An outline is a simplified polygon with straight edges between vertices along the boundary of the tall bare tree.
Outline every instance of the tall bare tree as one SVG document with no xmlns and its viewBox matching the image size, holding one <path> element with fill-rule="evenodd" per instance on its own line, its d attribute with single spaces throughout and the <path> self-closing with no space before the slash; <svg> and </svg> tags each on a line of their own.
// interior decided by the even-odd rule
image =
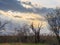
<svg viewBox="0 0 60 45">
<path fill-rule="evenodd" d="M 53 12 L 47 14 L 47 19 L 50 26 L 51 31 L 55 33 L 56 36 L 59 43 L 59 45 L 60 45 L 60 38 L 59 34 L 60 28 L 60 9 L 58 9 L 56 8 L 54 15 Z"/>
<path fill-rule="evenodd" d="M 40 41 L 40 31 L 42 27 L 42 24 L 38 24 L 38 29 L 35 29 L 33 22 L 31 25 L 31 28 L 35 35 L 35 43 L 39 43 Z"/>
</svg>

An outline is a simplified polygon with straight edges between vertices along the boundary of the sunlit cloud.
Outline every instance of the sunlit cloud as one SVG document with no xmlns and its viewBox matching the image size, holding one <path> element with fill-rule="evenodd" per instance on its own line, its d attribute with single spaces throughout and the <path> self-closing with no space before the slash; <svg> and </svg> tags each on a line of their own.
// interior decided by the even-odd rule
<svg viewBox="0 0 60 45">
<path fill-rule="evenodd" d="M 15 12 L 7 11 L 9 12 L 1 11 L 0 9 L 0 15 L 1 13 L 4 17 L 5 16 L 14 20 L 18 20 L 18 21 L 22 20 L 28 22 L 30 24 L 33 22 L 36 27 L 39 23 L 43 23 L 43 26 L 46 26 L 47 24 L 47 23 L 44 17 L 40 15 L 32 13 L 25 13 Z M 42 19 L 40 20 L 36 19 L 38 18 Z M 36 20 L 31 20 L 34 19 Z"/>
</svg>

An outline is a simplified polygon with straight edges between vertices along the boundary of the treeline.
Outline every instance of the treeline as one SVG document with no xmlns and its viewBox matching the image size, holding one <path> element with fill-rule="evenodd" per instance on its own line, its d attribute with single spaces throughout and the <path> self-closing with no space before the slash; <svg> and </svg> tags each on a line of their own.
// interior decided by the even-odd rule
<svg viewBox="0 0 60 45">
<path fill-rule="evenodd" d="M 0 43 L 7 43 L 5 42 L 11 43 L 16 42 L 29 43 L 36 43 L 34 42 L 38 40 L 35 39 L 35 36 L 0 36 Z M 39 39 L 39 43 L 43 43 L 56 44 L 57 45 L 58 43 L 56 37 L 57 36 L 52 36 L 46 35 L 48 36 L 41 35 Z"/>
</svg>

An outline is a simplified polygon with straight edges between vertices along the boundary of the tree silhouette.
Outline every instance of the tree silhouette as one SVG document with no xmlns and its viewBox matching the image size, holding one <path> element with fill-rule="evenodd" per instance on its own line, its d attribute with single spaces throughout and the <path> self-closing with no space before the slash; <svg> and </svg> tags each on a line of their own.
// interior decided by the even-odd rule
<svg viewBox="0 0 60 45">
<path fill-rule="evenodd" d="M 55 34 L 60 45 L 60 39 L 59 35 L 60 25 L 60 9 L 57 9 L 56 7 L 55 14 L 53 14 L 53 12 L 47 14 L 47 19 L 50 26 L 50 28 Z"/>
<path fill-rule="evenodd" d="M 0 22 L 0 30 L 2 30 L 5 26 L 5 25 L 9 23 L 9 21 L 7 21 L 2 24 L 1 20 Z"/>
<path fill-rule="evenodd" d="M 38 29 L 35 29 L 33 23 L 31 24 L 31 28 L 35 35 L 35 43 L 39 43 L 40 41 L 40 31 L 42 27 L 42 24 L 38 24 Z"/>
</svg>

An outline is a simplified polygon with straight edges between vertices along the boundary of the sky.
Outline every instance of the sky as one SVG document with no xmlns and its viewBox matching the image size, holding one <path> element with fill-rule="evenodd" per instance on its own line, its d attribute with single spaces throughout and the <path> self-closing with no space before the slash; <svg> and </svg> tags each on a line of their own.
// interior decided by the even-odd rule
<svg viewBox="0 0 60 45">
<path fill-rule="evenodd" d="M 60 5 L 60 0 L 0 0 L 0 13 L 1 15 L 0 15 L 0 18 L 3 18 L 4 20 L 9 20 L 10 21 L 10 18 L 13 23 L 15 23 L 18 22 L 19 25 L 19 22 L 21 19 L 22 21 L 27 21 L 29 24 L 33 22 L 35 26 L 38 26 L 39 23 L 43 23 L 43 26 L 44 28 L 43 28 L 44 30 L 42 30 L 45 33 L 45 32 L 49 32 L 49 31 L 47 31 L 48 30 L 47 28 L 49 27 L 47 26 L 49 24 L 46 22 L 45 17 L 40 14 L 40 13 L 42 11 L 42 12 L 46 12 L 46 10 L 45 10 L 46 8 L 55 8 L 55 7 Z M 43 9 L 40 9 L 40 7 L 47 7 Z M 6 17 L 8 17 L 6 18 Z M 29 23 L 29 22 L 31 22 Z M 13 20 L 13 21 L 12 20 Z M 15 21 L 15 22 L 14 22 Z M 14 24 L 13 24 L 14 25 Z M 12 25 L 11 25 L 12 26 Z M 14 27 L 14 26 L 13 27 Z"/>
<path fill-rule="evenodd" d="M 54 8 L 55 8 L 55 7 L 60 5 L 60 0 L 0 0 L 0 10 L 0 14 L 2 11 L 1 10 L 3 10 L 3 11 L 6 10 L 7 10 L 7 14 L 6 15 L 9 15 L 11 17 L 13 17 L 8 14 L 10 14 L 13 15 L 14 13 L 14 12 L 10 10 L 12 10 L 16 11 L 21 12 L 17 15 L 23 15 L 25 18 L 24 14 L 28 14 L 26 15 L 28 18 L 29 13 L 33 18 L 33 15 L 39 15 L 40 15 L 40 11 L 41 11 L 40 7 L 41 7 Z M 15 13 L 16 15 L 17 13 L 15 11 Z M 5 15 L 5 12 L 3 14 Z M 33 12 L 34 14 L 32 15 Z M 38 5 L 38 6 L 37 7 L 37 5 Z M 43 10 L 42 9 L 42 11 L 43 11 Z M 8 13 L 8 12 L 9 12 L 10 13 Z M 38 14 L 36 14 L 36 13 L 37 13 Z M 12 14 L 11 14 L 11 13 L 12 13 Z"/>
<path fill-rule="evenodd" d="M 56 6 L 59 7 L 60 4 L 60 0 L 0 0 L 0 10 L 14 10 L 14 11 L 20 11 L 20 12 L 36 12 L 37 13 L 37 12 L 40 12 L 38 10 L 40 10 L 39 8 L 41 7 L 46 7 L 46 8 L 55 8 Z M 38 9 L 37 9 L 38 8 Z"/>
<path fill-rule="evenodd" d="M 51 8 L 55 8 L 55 7 L 60 5 L 60 0 L 22 0 L 25 1 L 30 1 L 34 3 L 37 3 L 43 6 L 44 7 Z"/>
<path fill-rule="evenodd" d="M 55 7 L 60 5 L 60 0 L 39 0 L 39 1 L 43 6 L 50 7 Z"/>
</svg>

